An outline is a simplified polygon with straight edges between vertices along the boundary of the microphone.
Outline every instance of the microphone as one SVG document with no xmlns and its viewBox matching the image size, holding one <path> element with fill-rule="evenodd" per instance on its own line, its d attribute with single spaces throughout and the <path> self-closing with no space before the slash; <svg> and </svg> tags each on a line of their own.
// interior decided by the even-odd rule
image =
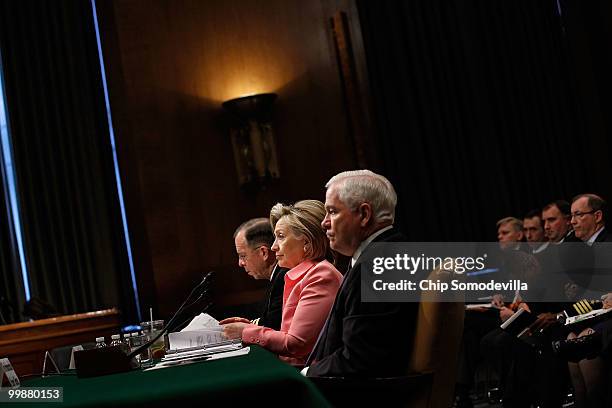
<svg viewBox="0 0 612 408">
<path fill-rule="evenodd" d="M 193 305 L 209 295 L 209 290 L 215 273 L 211 271 L 207 273 L 199 284 L 194 287 L 188 296 L 165 326 L 150 340 L 137 348 L 128 354 L 119 346 L 107 347 L 103 348 L 78 351 L 74 353 L 77 376 L 81 378 L 92 377 L 129 371 L 138 367 L 134 357 L 150 346 L 168 331 L 182 311 Z M 202 310 L 205 311 L 213 304 L 209 301 Z"/>
<path fill-rule="evenodd" d="M 210 271 L 205 275 L 200 283 L 195 287 L 192 290 L 186 299 L 179 307 L 167 324 L 149 341 L 132 351 L 128 356 L 130 359 L 139 354 L 151 345 L 167 332 L 176 319 L 184 309 L 185 309 L 200 301 L 204 296 L 208 295 L 210 286 L 214 275 L 214 271 Z M 194 293 L 199 295 L 195 300 L 188 303 L 187 302 L 194 297 Z M 204 312 L 213 304 L 209 302 L 204 309 Z"/>
<path fill-rule="evenodd" d="M 170 324 L 184 308 L 186 308 L 190 306 L 199 300 L 205 294 L 207 294 L 209 288 L 212 283 L 212 280 L 214 276 L 215 271 L 210 271 L 205 275 L 200 283 L 194 287 L 188 296 L 185 300 L 179 307 L 172 317 L 168 322 L 165 327 L 166 329 Z M 199 298 L 188 305 L 186 305 L 187 303 L 196 293 L 200 293 Z"/>
</svg>

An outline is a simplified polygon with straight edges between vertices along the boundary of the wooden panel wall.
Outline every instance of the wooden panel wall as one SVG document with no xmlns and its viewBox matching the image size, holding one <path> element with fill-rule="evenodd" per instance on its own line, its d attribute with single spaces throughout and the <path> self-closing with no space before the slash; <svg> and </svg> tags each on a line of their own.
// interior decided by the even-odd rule
<svg viewBox="0 0 612 408">
<path fill-rule="evenodd" d="M 94 342 L 96 337 L 103 336 L 109 341 L 111 335 L 119 333 L 120 323 L 120 317 L 116 308 L 98 311 L 50 318 L 0 326 L 0 356 L 9 358 L 16 373 L 20 376 L 42 373 L 44 362 L 45 352 L 59 347 L 70 346 Z M 46 372 L 54 372 L 52 366 L 48 365 Z"/>
<path fill-rule="evenodd" d="M 348 13 L 362 82 L 365 78 L 357 14 L 353 2 L 346 0 L 216 0 L 115 0 L 111 2 L 98 2 L 102 41 L 109 85 L 110 99 L 142 303 L 158 305 L 162 315 L 169 315 L 204 272 L 212 269 L 218 271 L 217 300 L 222 305 L 253 301 L 262 294 L 261 287 L 238 268 L 232 237 L 235 227 L 248 218 L 267 215 L 272 204 L 307 198 L 324 199 L 324 182 L 336 172 L 356 167 L 355 157 L 348 129 L 341 83 L 329 20 L 338 9 Z M 274 122 L 282 177 L 278 184 L 254 195 L 245 194 L 238 189 L 230 141 L 221 113 L 221 101 L 257 92 L 276 92 L 279 96 L 275 105 Z"/>
</svg>

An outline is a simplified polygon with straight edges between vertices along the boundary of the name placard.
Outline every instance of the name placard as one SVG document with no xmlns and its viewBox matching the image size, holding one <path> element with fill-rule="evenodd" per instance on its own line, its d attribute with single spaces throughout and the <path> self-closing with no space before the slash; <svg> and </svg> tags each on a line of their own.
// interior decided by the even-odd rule
<svg viewBox="0 0 612 408">
<path fill-rule="evenodd" d="M 8 358 L 2 358 L 0 361 L 0 390 L 4 381 L 5 376 L 8 381 L 10 388 L 16 388 L 20 386 L 20 381 L 11 364 Z"/>
</svg>

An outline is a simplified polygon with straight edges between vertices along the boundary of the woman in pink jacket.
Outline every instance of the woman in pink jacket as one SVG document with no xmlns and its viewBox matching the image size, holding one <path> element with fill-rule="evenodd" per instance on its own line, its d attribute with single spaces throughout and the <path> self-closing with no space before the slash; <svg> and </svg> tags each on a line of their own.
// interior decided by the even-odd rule
<svg viewBox="0 0 612 408">
<path fill-rule="evenodd" d="M 252 324 L 244 318 L 231 318 L 223 320 L 225 337 L 233 339 L 241 338 L 244 345 L 255 344 L 279 355 L 281 359 L 295 366 L 303 366 L 307 357 L 313 348 L 333 303 L 341 282 L 342 276 L 334 266 L 325 259 L 329 251 L 328 241 L 321 223 L 325 216 L 324 204 L 316 200 L 304 200 L 291 205 L 276 204 L 271 210 L 270 219 L 275 236 L 275 240 L 272 249 L 275 253 L 279 266 L 291 269 L 286 274 L 283 300 L 282 323 L 279 331 Z"/>
</svg>

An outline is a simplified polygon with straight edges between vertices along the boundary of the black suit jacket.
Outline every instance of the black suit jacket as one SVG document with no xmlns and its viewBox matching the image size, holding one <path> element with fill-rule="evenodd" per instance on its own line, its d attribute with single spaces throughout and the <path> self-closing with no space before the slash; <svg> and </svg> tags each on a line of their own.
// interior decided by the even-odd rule
<svg viewBox="0 0 612 408">
<path fill-rule="evenodd" d="M 266 304 L 261 317 L 258 323 L 259 326 L 264 326 L 276 330 L 280 330 L 280 328 L 282 317 L 282 308 L 284 288 L 284 277 L 288 269 L 279 267 L 277 264 L 273 273 L 273 277 L 266 300 Z"/>
<path fill-rule="evenodd" d="M 612 242 L 612 235 L 609 235 L 607 229 L 604 227 L 600 233 L 597 237 L 594 242 Z"/>
<path fill-rule="evenodd" d="M 608 232 L 606 227 L 603 228 L 603 229 L 597 237 L 594 242 L 612 242 L 612 235 L 608 235 Z M 574 231 L 570 231 L 566 237 L 565 236 L 564 242 L 584 242 L 575 236 L 575 235 Z"/>
<path fill-rule="evenodd" d="M 347 272 L 336 298 L 326 325 L 310 359 L 311 365 L 307 372 L 308 377 L 325 376 L 368 377 L 387 377 L 403 375 L 407 373 L 418 308 L 418 303 L 373 303 L 361 301 L 361 279 L 362 267 L 359 259 L 354 267 Z M 372 242 L 402 242 L 407 240 L 397 230 L 391 229 L 381 234 Z"/>
<path fill-rule="evenodd" d="M 561 263 L 561 278 L 564 279 L 563 287 L 565 292 L 565 299 L 570 303 L 565 305 L 563 308 L 571 314 L 576 314 L 571 304 L 582 299 L 597 299 L 601 294 L 600 292 L 605 289 L 610 271 L 604 265 L 610 262 L 600 262 L 596 260 L 601 258 L 606 259 L 609 257 L 606 255 L 607 247 L 598 245 L 599 244 L 612 241 L 612 235 L 609 235 L 605 227 L 599 234 L 591 247 L 576 237 L 572 232 L 564 242 L 572 245 L 569 250 L 559 251 L 559 255 L 557 255 Z M 575 288 L 568 290 L 568 285 Z M 556 248 L 563 248 L 563 243 L 562 245 Z"/>
</svg>

